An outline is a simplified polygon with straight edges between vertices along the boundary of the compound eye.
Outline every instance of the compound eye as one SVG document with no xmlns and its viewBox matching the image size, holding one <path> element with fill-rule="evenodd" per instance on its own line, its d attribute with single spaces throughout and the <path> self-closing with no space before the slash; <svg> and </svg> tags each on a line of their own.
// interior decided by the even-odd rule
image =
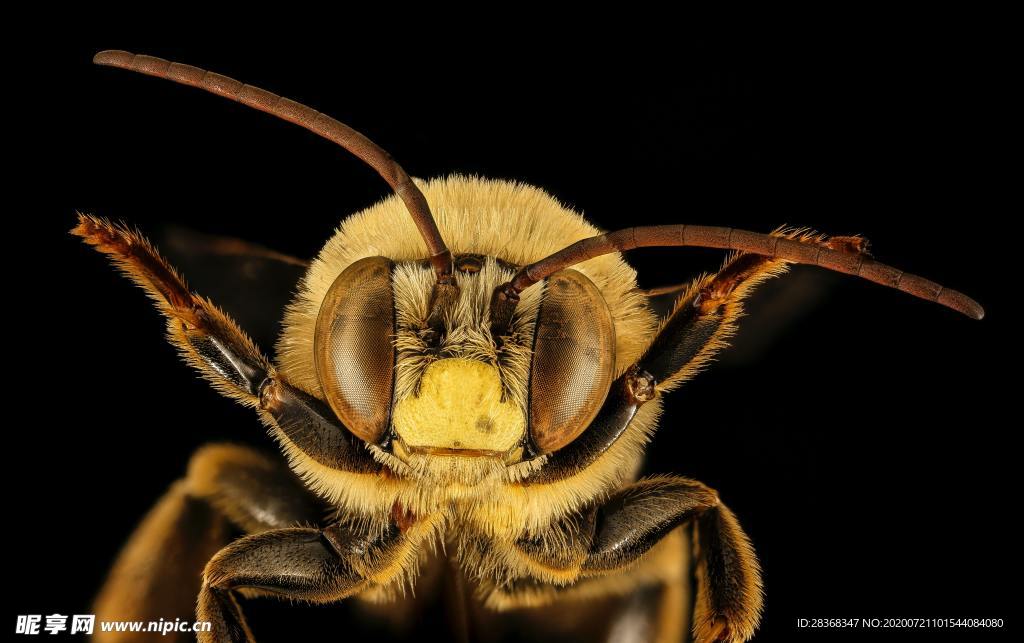
<svg viewBox="0 0 1024 643">
<path fill-rule="evenodd" d="M 556 273 L 548 278 L 537 321 L 529 393 L 530 434 L 534 445 L 540 453 L 549 453 L 567 445 L 582 433 L 595 417 L 607 396 L 612 381 L 615 359 L 615 342 L 613 321 L 607 305 L 597 287 L 580 272 L 567 269 Z"/>
<path fill-rule="evenodd" d="M 328 291 L 320 310 L 315 331 L 314 348 L 316 369 L 328 403 L 338 417 L 353 434 L 369 443 L 379 443 L 388 425 L 392 395 L 395 354 L 392 338 L 394 331 L 393 296 L 391 277 L 392 261 L 383 257 L 369 257 L 353 263 L 338 276 Z"/>
</svg>

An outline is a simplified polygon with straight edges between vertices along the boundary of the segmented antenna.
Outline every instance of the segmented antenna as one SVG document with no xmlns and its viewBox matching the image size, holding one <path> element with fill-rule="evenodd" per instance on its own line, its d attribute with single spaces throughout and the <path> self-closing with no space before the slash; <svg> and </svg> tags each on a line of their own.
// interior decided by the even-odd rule
<svg viewBox="0 0 1024 643">
<path fill-rule="evenodd" d="M 426 244 L 439 283 L 450 283 L 452 279 L 452 261 L 451 254 L 442 238 L 425 197 L 401 166 L 384 150 L 360 133 L 339 121 L 308 107 L 270 92 L 197 67 L 168 61 L 160 58 L 114 50 L 98 52 L 92 61 L 99 65 L 117 67 L 195 87 L 235 101 L 298 125 L 339 145 L 373 168 L 391 187 L 405 204 Z"/>
<path fill-rule="evenodd" d="M 492 298 L 492 325 L 500 327 L 510 319 L 522 290 L 560 270 L 601 255 L 644 247 L 701 247 L 741 251 L 801 264 L 815 265 L 834 271 L 859 277 L 950 308 L 975 319 L 982 319 L 985 311 L 976 301 L 963 294 L 916 275 L 910 274 L 874 260 L 864 253 L 836 250 L 816 244 L 779 236 L 723 227 L 692 225 L 662 225 L 629 228 L 584 239 L 522 268 L 511 281 L 498 287 Z"/>
</svg>

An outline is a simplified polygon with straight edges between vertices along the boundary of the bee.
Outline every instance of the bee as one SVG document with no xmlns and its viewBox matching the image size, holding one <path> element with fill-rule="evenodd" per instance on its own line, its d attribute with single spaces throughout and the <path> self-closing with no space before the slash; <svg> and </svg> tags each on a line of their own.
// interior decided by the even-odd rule
<svg viewBox="0 0 1024 643">
<path fill-rule="evenodd" d="M 382 614 L 398 623 L 415 602 L 411 589 L 444 585 L 461 601 L 452 624 L 461 639 L 651 640 L 746 641 L 756 632 L 763 606 L 761 572 L 752 544 L 718 493 L 698 481 L 675 475 L 639 476 L 646 444 L 656 429 L 662 397 L 695 376 L 729 342 L 749 293 L 793 264 L 808 264 L 870 280 L 981 320 L 983 308 L 964 294 L 872 259 L 866 240 L 785 228 L 767 234 L 703 225 L 661 225 L 602 232 L 540 189 L 519 183 L 455 175 L 426 181 L 412 179 L 384 150 L 348 126 L 291 100 L 199 68 L 121 51 L 104 51 L 93 61 L 194 86 L 295 123 L 341 146 L 375 169 L 395 194 L 345 220 L 308 268 L 284 319 L 273 362 L 218 305 L 192 291 L 181 276 L 137 230 L 83 213 L 73 231 L 146 291 L 167 320 L 168 340 L 219 393 L 255 410 L 284 455 L 277 459 L 240 445 L 218 444 L 203 447 L 126 543 L 97 597 L 97 619 L 149 621 L 184 616 L 209 624 L 199 641 L 251 641 L 255 637 L 243 613 L 243 598 L 267 596 L 321 604 L 353 599 L 369 617 Z M 716 248 L 730 253 L 719 271 L 663 293 L 640 290 L 622 251 L 655 246 Z M 668 312 L 659 318 L 653 306 L 667 297 Z M 230 526 L 246 534 L 228 543 Z"/>
</svg>

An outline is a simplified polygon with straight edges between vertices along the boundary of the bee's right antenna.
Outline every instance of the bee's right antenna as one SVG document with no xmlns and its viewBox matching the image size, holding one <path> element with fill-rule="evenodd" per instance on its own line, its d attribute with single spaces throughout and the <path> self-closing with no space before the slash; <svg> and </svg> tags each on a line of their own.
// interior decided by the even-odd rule
<svg viewBox="0 0 1024 643">
<path fill-rule="evenodd" d="M 435 288 L 434 300 L 449 299 L 454 282 L 452 256 L 440 233 L 425 197 L 401 166 L 384 150 L 356 130 L 328 116 L 303 105 L 265 90 L 193 66 L 175 63 L 160 58 L 113 50 L 98 52 L 93 59 L 94 64 L 121 68 L 199 88 L 289 121 L 313 132 L 341 146 L 373 168 L 392 188 L 405 204 L 427 247 L 440 289 Z"/>
</svg>

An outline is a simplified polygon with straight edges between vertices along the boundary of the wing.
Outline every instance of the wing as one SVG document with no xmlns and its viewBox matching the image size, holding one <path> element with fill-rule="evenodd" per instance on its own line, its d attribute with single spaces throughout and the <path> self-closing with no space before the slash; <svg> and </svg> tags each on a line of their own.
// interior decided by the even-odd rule
<svg viewBox="0 0 1024 643">
<path fill-rule="evenodd" d="M 296 258 L 241 239 L 212 235 L 176 226 L 166 226 L 156 237 L 157 245 L 172 263 L 179 267 L 184 276 L 197 292 L 216 301 L 260 346 L 273 346 L 279 334 L 284 311 L 309 264 L 307 260 Z"/>
</svg>

